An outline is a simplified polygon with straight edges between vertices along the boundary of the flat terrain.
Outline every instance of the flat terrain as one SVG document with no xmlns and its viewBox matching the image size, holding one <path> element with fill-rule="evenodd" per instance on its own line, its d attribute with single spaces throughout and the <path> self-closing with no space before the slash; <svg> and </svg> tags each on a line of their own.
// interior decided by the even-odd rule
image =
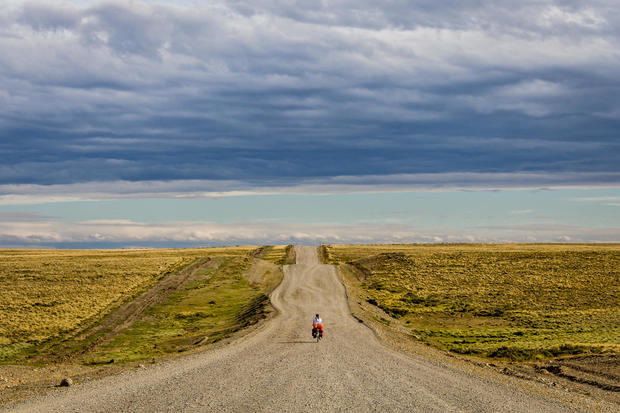
<svg viewBox="0 0 620 413">
<path fill-rule="evenodd" d="M 282 267 L 273 262 L 283 262 L 294 257 L 292 248 L 280 247 L 245 247 L 178 250 L 102 251 L 4 251 L 0 253 L 6 260 L 2 261 L 3 294 L 0 298 L 0 316 L 3 320 L 0 369 L 0 405 L 49 390 L 64 377 L 70 376 L 77 382 L 118 372 L 141 363 L 150 363 L 186 352 L 194 351 L 225 339 L 268 316 L 272 310 L 267 296 L 283 278 Z"/>
<path fill-rule="evenodd" d="M 333 411 L 414 411 L 427 412 L 470 411 L 516 412 L 617 411 L 617 405 L 591 401 L 587 398 L 537 383 L 527 382 L 480 369 L 470 364 L 446 363 L 440 360 L 423 357 L 410 357 L 391 350 L 382 345 L 371 330 L 351 316 L 344 287 L 338 278 L 335 266 L 319 264 L 315 248 L 297 248 L 297 265 L 286 266 L 284 280 L 270 296 L 280 314 L 254 332 L 225 347 L 192 355 L 53 392 L 10 409 L 14 411 Z M 317 344 L 310 337 L 310 324 L 314 312 L 320 312 L 326 324 L 326 338 Z"/>
<path fill-rule="evenodd" d="M 620 244 L 585 244 L 482 244 L 434 245 L 344 245 L 324 246 L 320 249 L 323 260 L 339 264 L 339 272 L 348 289 L 353 313 L 370 323 L 387 342 L 402 351 L 415 353 L 417 343 L 424 343 L 504 373 L 546 383 L 554 383 L 598 398 L 618 402 L 620 397 Z"/>
<path fill-rule="evenodd" d="M 233 257 L 240 258 L 247 257 L 253 247 L 235 248 L 146 250 L 0 250 L 0 283 L 2 290 L 0 297 L 0 363 L 15 362 L 39 353 L 41 345 L 50 346 L 56 340 L 63 340 L 94 324 L 129 300 L 200 259 L 215 261 Z M 131 312 L 125 311 L 123 319 Z"/>
<path fill-rule="evenodd" d="M 360 298 L 378 307 L 408 327 L 411 334 L 430 344 L 456 353 L 512 360 L 541 360 L 558 356 L 599 354 L 620 355 L 620 245 L 578 245 L 502 244 L 484 245 L 468 244 L 464 245 L 426 245 L 326 246 L 323 251 L 327 262 L 346 265 L 356 276 L 364 296 Z"/>
</svg>

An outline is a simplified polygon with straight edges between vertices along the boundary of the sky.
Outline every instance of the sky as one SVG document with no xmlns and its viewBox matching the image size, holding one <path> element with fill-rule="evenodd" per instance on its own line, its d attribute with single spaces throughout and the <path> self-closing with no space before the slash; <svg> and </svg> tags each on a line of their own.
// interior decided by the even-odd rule
<svg viewBox="0 0 620 413">
<path fill-rule="evenodd" d="M 322 1 L 36 1 L 4 0 L 0 19 L 0 247 L 92 248 L 189 246 L 241 244 L 411 242 L 620 242 L 620 30 L 620 10 L 614 0 L 512 0 L 388 1 L 344 0 Z"/>
</svg>

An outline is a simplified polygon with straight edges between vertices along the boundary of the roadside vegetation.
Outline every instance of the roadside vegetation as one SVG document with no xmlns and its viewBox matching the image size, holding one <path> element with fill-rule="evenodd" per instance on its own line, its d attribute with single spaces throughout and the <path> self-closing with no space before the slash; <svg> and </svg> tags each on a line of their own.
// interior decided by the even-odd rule
<svg viewBox="0 0 620 413">
<path fill-rule="evenodd" d="M 412 337 L 436 347 L 456 353 L 514 361 L 541 360 L 563 356 L 586 355 L 606 355 L 617 356 L 620 352 L 620 245 L 514 244 L 464 244 L 460 245 L 411 245 L 323 246 L 319 253 L 325 262 L 340 265 L 354 275 L 348 280 L 361 299 L 382 310 L 388 317 L 382 319 L 384 323 L 397 322 L 406 327 Z"/>
<path fill-rule="evenodd" d="M 250 279 L 247 275 L 251 270 L 253 261 L 249 256 L 229 256 L 217 257 L 195 273 L 191 280 L 172 294 L 149 308 L 140 319 L 88 354 L 84 361 L 88 363 L 97 364 L 108 363 L 112 360 L 119 361 L 137 361 L 186 351 L 218 341 L 247 326 L 254 324 L 268 314 L 268 295 L 280 282 L 282 274 L 278 266 L 264 267 Z"/>
<path fill-rule="evenodd" d="M 51 361 L 72 361 L 90 364 L 148 359 L 214 342 L 263 317 L 267 310 L 267 295 L 281 280 L 280 267 L 255 257 L 256 247 L 193 249 L 69 251 L 65 250 L 0 250 L 0 360 L 0 364 L 31 363 L 44 364 Z M 285 261 L 288 251 L 286 247 L 269 248 L 268 258 L 275 262 Z M 253 271 L 251 281 L 246 275 L 258 260 L 266 271 Z"/>
<path fill-rule="evenodd" d="M 125 299 L 151 286 L 171 272 L 177 271 L 197 257 L 207 253 L 195 250 L 118 251 L 2 250 L 0 254 L 0 283 L 2 290 L 0 297 L 0 361 L 7 361 L 54 337 L 67 333 L 91 323 L 117 306 Z"/>
<path fill-rule="evenodd" d="M 295 250 L 293 245 L 289 245 L 285 246 L 270 246 L 262 247 L 259 251 L 257 256 L 260 258 L 278 265 L 290 265 L 295 264 L 296 260 Z"/>
</svg>

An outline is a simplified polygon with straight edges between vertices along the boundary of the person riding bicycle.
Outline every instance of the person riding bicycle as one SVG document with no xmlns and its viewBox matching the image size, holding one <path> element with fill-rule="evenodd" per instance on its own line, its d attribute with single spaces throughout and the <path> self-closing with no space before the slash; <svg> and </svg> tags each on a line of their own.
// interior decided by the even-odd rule
<svg viewBox="0 0 620 413">
<path fill-rule="evenodd" d="M 316 338 L 317 336 L 322 337 L 324 332 L 324 328 L 322 319 L 320 318 L 319 314 L 316 314 L 314 319 L 313 320 L 313 325 L 312 334 L 313 338 Z"/>
</svg>

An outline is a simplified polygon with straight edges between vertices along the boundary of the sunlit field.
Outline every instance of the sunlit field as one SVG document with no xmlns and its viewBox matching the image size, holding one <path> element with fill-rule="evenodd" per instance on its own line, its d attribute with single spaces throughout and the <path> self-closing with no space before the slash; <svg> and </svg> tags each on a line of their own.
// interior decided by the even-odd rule
<svg viewBox="0 0 620 413">
<path fill-rule="evenodd" d="M 10 360 L 21 353 L 28 353 L 41 344 L 85 328 L 99 320 L 118 306 L 199 258 L 210 257 L 247 257 L 253 247 L 234 247 L 230 248 L 138 250 L 85 250 L 81 251 L 55 250 L 0 250 L 0 283 L 2 290 L 0 297 L 0 361 Z"/>
<path fill-rule="evenodd" d="M 186 351 L 218 341 L 243 328 L 257 322 L 266 315 L 269 292 L 278 285 L 283 276 L 279 266 L 274 265 L 258 264 L 247 254 L 230 254 L 215 257 L 193 275 L 183 286 L 153 305 L 136 321 L 90 351 L 83 361 L 88 364 L 108 363 L 110 359 L 118 362 L 143 360 Z M 285 248 L 267 248 L 260 251 L 278 261 L 284 258 Z M 253 265 L 257 265 L 257 272 L 250 280 L 248 272 Z"/>
<path fill-rule="evenodd" d="M 271 262 L 278 265 L 286 265 L 295 264 L 295 249 L 291 244 L 286 246 L 272 246 L 266 247 L 262 250 L 260 254 L 260 258 Z"/>
<path fill-rule="evenodd" d="M 356 275 L 364 300 L 378 307 L 407 326 L 412 336 L 430 344 L 453 352 L 495 358 L 526 360 L 577 354 L 620 353 L 620 245 L 512 244 L 466 244 L 462 245 L 409 245 L 327 246 L 322 249 L 323 261 L 335 264 L 348 264 Z"/>
</svg>

